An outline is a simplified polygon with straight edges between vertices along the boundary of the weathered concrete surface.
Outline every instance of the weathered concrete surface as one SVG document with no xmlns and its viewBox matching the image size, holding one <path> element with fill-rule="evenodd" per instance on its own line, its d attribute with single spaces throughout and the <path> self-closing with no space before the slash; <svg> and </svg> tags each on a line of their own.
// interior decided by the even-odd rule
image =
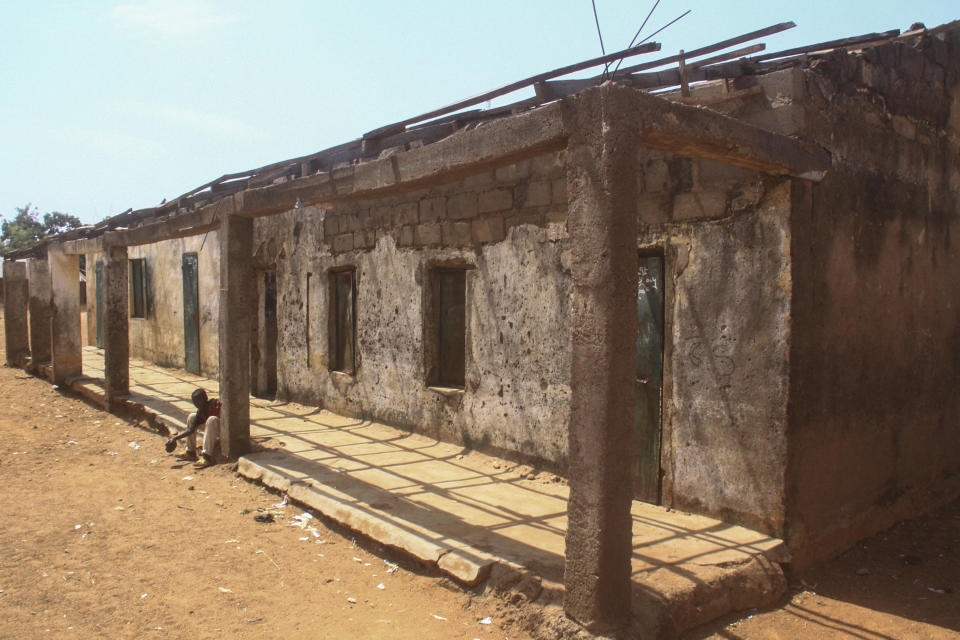
<svg viewBox="0 0 960 640">
<path fill-rule="evenodd" d="M 960 256 L 954 245 L 960 232 L 960 33 L 956 30 L 867 50 L 860 56 L 834 56 L 806 73 L 796 102 L 806 109 L 807 136 L 831 149 L 842 161 L 822 185 L 794 190 L 792 237 L 794 313 L 792 324 L 787 536 L 801 566 L 829 556 L 861 538 L 960 494 L 960 309 L 958 280 Z"/>
<path fill-rule="evenodd" d="M 251 450 L 249 429 L 250 355 L 252 317 L 255 312 L 255 289 L 252 285 L 254 273 L 252 265 L 253 220 L 228 215 L 222 220 L 220 229 L 221 253 L 219 341 L 220 351 L 219 395 L 222 403 L 220 445 L 221 458 L 226 460 L 235 459 Z"/>
<path fill-rule="evenodd" d="M 8 261 L 4 260 L 3 265 L 4 289 L 4 310 L 6 361 L 7 366 L 19 366 L 20 358 L 29 352 L 28 304 L 29 300 L 27 272 L 26 262 Z"/>
<path fill-rule="evenodd" d="M 31 368 L 42 362 L 49 362 L 51 358 L 51 334 L 52 300 L 51 281 L 49 265 L 45 258 L 32 258 L 27 261 L 27 266 L 29 285 L 29 312 Z"/>
<path fill-rule="evenodd" d="M 400 548 L 464 582 L 483 581 L 486 570 L 499 574 L 502 568 L 518 569 L 538 586 L 526 595 L 537 604 L 554 604 L 561 595 L 568 492 L 564 483 L 545 473 L 528 480 L 528 469 L 430 438 L 288 402 L 274 402 L 253 398 L 251 402 L 251 436 L 272 449 L 240 458 L 240 473 L 258 480 L 383 543 Z M 634 501 L 631 506 L 632 549 L 631 574 L 636 633 L 668 638 L 732 610 L 771 605 L 786 591 L 779 563 L 790 560 L 780 540 L 707 517 L 691 515 Z M 131 363 L 131 399 L 145 407 L 145 417 L 153 423 L 162 418 L 180 429 L 192 407 L 188 395 L 198 385 L 214 396 L 218 383 L 183 371 L 169 369 L 134 359 Z M 84 349 L 84 370 L 95 376 L 103 371 L 103 357 L 97 349 Z M 486 588 L 501 588 L 492 577 Z"/>
<path fill-rule="evenodd" d="M 82 345 L 79 297 L 79 265 L 78 256 L 63 253 L 54 246 L 48 249 L 48 258 L 50 266 L 53 311 L 52 316 L 52 353 L 53 375 L 55 383 L 63 385 L 68 377 L 79 376 L 82 372 L 82 362 L 81 353 Z"/>
<path fill-rule="evenodd" d="M 393 198 L 346 205 L 324 212 L 307 207 L 257 222 L 256 265 L 276 264 L 278 284 L 280 396 L 360 417 L 368 417 L 454 442 L 534 460 L 560 470 L 566 465 L 566 427 L 569 399 L 569 284 L 567 275 L 566 192 L 562 154 L 551 154 L 472 177 L 452 185 Z M 467 324 L 466 391 L 445 395 L 427 386 L 423 309 L 428 305 L 424 291 L 433 264 L 469 264 Z M 358 367 L 354 376 L 328 371 L 329 268 L 355 266 Z"/>
<path fill-rule="evenodd" d="M 130 355 L 169 366 L 182 368 L 185 364 L 182 259 L 183 253 L 194 252 L 198 255 L 199 329 L 200 367 L 204 375 L 217 376 L 219 364 L 219 311 L 220 251 L 219 232 L 215 230 L 208 234 L 164 241 L 128 248 L 128 259 L 146 259 L 146 303 L 145 318 L 129 318 L 128 327 Z M 103 253 L 87 254 L 88 292 L 87 319 L 89 344 L 96 344 L 96 262 L 103 259 Z"/>
<path fill-rule="evenodd" d="M 748 172 L 728 174 L 720 168 L 669 157 L 649 158 L 645 170 L 646 191 L 640 201 L 641 247 L 659 249 L 665 256 L 665 320 L 662 465 L 663 473 L 662 499 L 664 504 L 740 522 L 777 536 L 784 527 L 784 481 L 790 325 L 790 185 L 782 180 L 767 180 Z"/>
<path fill-rule="evenodd" d="M 568 229 L 575 241 L 571 253 L 571 400 L 569 430 L 569 474 L 570 492 L 566 538 L 564 609 L 569 616 L 593 630 L 602 631 L 626 627 L 629 622 L 631 472 L 634 460 L 633 415 L 635 408 L 638 262 L 636 201 L 637 181 L 636 123 L 622 118 L 625 94 L 606 86 L 580 94 L 565 104 L 564 121 L 571 134 L 567 150 Z"/>
<path fill-rule="evenodd" d="M 129 271 L 127 247 L 106 246 L 103 253 L 104 259 L 103 273 L 105 281 L 102 288 L 104 308 L 102 316 L 104 323 L 103 334 L 105 358 L 105 391 L 108 404 L 113 404 L 118 397 L 126 395 L 129 391 L 129 340 L 128 271 Z"/>
</svg>

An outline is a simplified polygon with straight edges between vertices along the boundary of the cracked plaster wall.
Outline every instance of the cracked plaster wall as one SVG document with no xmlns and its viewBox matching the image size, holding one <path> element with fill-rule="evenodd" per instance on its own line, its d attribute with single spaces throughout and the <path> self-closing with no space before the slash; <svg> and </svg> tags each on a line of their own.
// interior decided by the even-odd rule
<svg viewBox="0 0 960 640">
<path fill-rule="evenodd" d="M 562 154 L 552 154 L 409 195 L 347 204 L 325 211 L 308 208 L 257 221 L 255 244 L 259 262 L 277 262 L 280 396 L 365 419 L 381 421 L 449 441 L 562 470 L 566 463 L 570 365 L 569 278 L 565 264 L 568 240 L 564 223 L 566 211 Z M 431 264 L 467 265 L 467 346 L 465 391 L 443 394 L 428 387 L 426 380 L 423 308 Z M 356 268 L 357 369 L 355 375 L 328 371 L 328 269 L 348 266 Z"/>
<path fill-rule="evenodd" d="M 129 318 L 129 334 L 130 356 L 170 367 L 184 368 L 185 363 L 183 304 L 183 288 L 181 264 L 183 252 L 196 252 L 198 256 L 198 272 L 200 351 L 200 366 L 203 375 L 216 378 L 219 370 L 219 233 L 213 230 L 205 237 L 201 235 L 128 248 L 128 259 L 146 259 L 146 306 L 144 318 Z M 96 345 L 96 262 L 103 259 L 99 253 L 87 254 L 88 275 L 87 318 L 88 344 Z M 128 301 L 132 288 L 132 284 L 128 290 Z"/>
</svg>

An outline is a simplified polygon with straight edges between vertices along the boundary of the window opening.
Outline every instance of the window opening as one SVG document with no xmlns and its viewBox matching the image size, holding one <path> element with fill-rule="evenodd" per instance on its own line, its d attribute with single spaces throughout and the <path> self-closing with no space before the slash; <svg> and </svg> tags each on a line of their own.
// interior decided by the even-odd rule
<svg viewBox="0 0 960 640">
<path fill-rule="evenodd" d="M 434 290 L 435 302 L 433 306 L 436 313 L 436 384 L 440 386 L 465 387 L 465 358 L 466 332 L 465 299 L 466 269 L 456 269 L 436 269 L 434 273 Z"/>
<path fill-rule="evenodd" d="M 355 315 L 355 269 L 330 271 L 330 370 L 354 374 L 356 368 L 355 355 L 356 320 Z"/>
<path fill-rule="evenodd" d="M 130 278 L 132 287 L 131 302 L 131 317 L 138 318 L 145 318 L 146 304 L 145 294 L 146 288 L 145 283 L 146 259 L 130 259 Z"/>
</svg>

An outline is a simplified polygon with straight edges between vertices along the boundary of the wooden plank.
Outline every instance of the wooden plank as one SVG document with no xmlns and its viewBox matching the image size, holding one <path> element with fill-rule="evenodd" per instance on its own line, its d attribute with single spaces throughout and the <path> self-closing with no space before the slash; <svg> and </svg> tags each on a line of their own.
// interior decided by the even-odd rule
<svg viewBox="0 0 960 640">
<path fill-rule="evenodd" d="M 679 51 L 678 71 L 680 78 L 681 95 L 688 98 L 690 95 L 689 85 L 683 50 Z"/>
<path fill-rule="evenodd" d="M 242 179 L 219 183 L 211 186 L 211 193 L 223 196 L 228 195 L 247 188 L 250 182 L 249 178 Z"/>
<path fill-rule="evenodd" d="M 557 99 L 576 93 L 588 87 L 598 84 L 603 80 L 602 75 L 587 79 L 551 81 L 537 84 L 535 87 L 541 102 Z M 693 56 L 684 53 L 685 66 L 688 73 L 692 70 L 716 63 L 744 57 L 763 50 L 767 47 L 762 43 L 746 47 L 691 63 L 689 59 Z M 640 78 L 654 77 L 664 72 L 658 72 L 650 74 L 630 74 Z M 647 83 L 643 79 L 637 83 L 627 80 L 625 81 L 633 86 L 647 87 Z M 679 62 L 680 58 L 679 54 L 668 59 L 674 62 Z M 655 85 L 659 87 L 672 86 L 681 82 L 679 81 L 664 85 Z M 659 64 L 655 66 L 663 66 Z"/>
<path fill-rule="evenodd" d="M 549 79 L 569 74 L 623 58 L 660 50 L 660 43 L 646 43 L 628 49 L 566 66 L 526 78 L 503 86 L 402 121 L 373 130 L 365 134 L 364 138 L 375 138 L 404 130 L 409 125 L 441 116 L 482 103 Z"/>
<path fill-rule="evenodd" d="M 794 48 L 762 55 L 754 57 L 751 61 L 757 62 L 806 53 L 836 49 L 870 42 L 876 40 L 888 39 L 897 36 L 901 32 L 897 29 L 879 33 L 874 33 L 828 41 Z"/>
<path fill-rule="evenodd" d="M 268 171 L 259 172 L 250 178 L 249 183 L 251 187 L 256 187 L 270 184 L 278 178 L 295 173 L 299 175 L 299 163 L 290 162 L 280 165 Z"/>
<path fill-rule="evenodd" d="M 182 207 L 181 201 L 197 194 L 204 190 L 228 181 L 243 178 L 252 178 L 266 172 L 272 171 L 278 168 L 310 161 L 326 156 L 331 156 L 346 150 L 352 151 L 360 148 L 360 140 L 353 140 L 316 152 L 307 155 L 271 163 L 254 169 L 223 175 L 191 190 L 157 208 L 162 213 L 168 213 Z"/>
<path fill-rule="evenodd" d="M 461 125 L 466 123 L 487 120 L 511 114 L 537 106 L 544 101 L 536 97 L 532 97 L 495 108 L 487 109 L 479 109 L 456 113 L 408 128 L 407 132 L 415 132 L 424 127 L 444 123 L 454 123 Z"/>
<path fill-rule="evenodd" d="M 695 69 L 715 64 L 721 62 L 743 58 L 755 53 L 765 50 L 766 44 L 760 43 L 715 56 L 697 61 L 692 63 L 687 63 L 687 69 Z"/>
<path fill-rule="evenodd" d="M 795 23 L 791 21 L 774 25 L 725 40 L 720 42 L 687 52 L 683 55 L 688 60 L 712 53 L 765 36 L 776 34 L 795 27 Z M 670 64 L 676 64 L 679 60 L 679 54 L 654 61 L 620 69 L 616 74 L 634 73 L 653 69 Z"/>
</svg>

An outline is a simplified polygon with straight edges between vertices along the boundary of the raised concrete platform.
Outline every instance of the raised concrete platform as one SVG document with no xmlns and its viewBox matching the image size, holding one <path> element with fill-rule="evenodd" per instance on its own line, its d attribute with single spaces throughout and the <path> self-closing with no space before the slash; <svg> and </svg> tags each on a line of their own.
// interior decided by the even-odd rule
<svg viewBox="0 0 960 640">
<path fill-rule="evenodd" d="M 475 452 L 379 424 L 340 416 L 314 407 L 251 398 L 251 436 L 262 450 L 239 459 L 239 473 L 274 489 L 371 539 L 401 550 L 467 584 L 482 583 L 493 572 L 499 587 L 509 583 L 537 602 L 558 603 L 562 588 L 567 487 L 561 479 Z M 787 588 L 779 563 L 789 559 L 782 541 L 710 518 L 674 512 L 647 503 L 633 502 L 633 609 L 642 626 L 655 628 L 666 638 L 734 611 L 773 604 Z M 197 385 L 216 395 L 216 381 L 132 359 L 130 403 L 140 408 L 151 423 L 179 430 L 192 408 L 189 395 Z M 102 376 L 102 350 L 84 349 L 84 376 Z M 77 383 L 96 386 L 87 377 Z"/>
</svg>

